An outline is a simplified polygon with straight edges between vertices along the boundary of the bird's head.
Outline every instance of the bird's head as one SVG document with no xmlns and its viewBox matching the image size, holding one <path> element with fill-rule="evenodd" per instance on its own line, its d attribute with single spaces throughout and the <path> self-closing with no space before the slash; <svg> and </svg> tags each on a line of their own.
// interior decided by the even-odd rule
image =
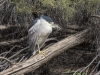
<svg viewBox="0 0 100 75">
<path fill-rule="evenodd" d="M 48 22 L 50 26 L 54 29 L 59 30 L 62 28 L 60 27 L 56 24 L 54 22 L 49 16 L 46 16 L 42 15 L 41 17 L 46 21 Z"/>
</svg>

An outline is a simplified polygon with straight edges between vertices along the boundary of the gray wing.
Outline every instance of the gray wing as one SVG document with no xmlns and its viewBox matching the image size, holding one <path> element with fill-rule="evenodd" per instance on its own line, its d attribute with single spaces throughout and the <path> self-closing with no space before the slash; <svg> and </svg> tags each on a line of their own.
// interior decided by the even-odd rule
<svg viewBox="0 0 100 75">
<path fill-rule="evenodd" d="M 29 41 L 29 45 L 32 52 L 36 51 L 36 42 L 39 36 L 39 25 L 41 24 L 37 23 L 31 27 L 28 32 Z"/>
</svg>

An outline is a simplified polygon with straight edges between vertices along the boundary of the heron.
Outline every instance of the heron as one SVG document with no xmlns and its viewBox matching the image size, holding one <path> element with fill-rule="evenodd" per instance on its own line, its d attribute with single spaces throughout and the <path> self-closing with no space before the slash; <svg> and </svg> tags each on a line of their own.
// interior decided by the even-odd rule
<svg viewBox="0 0 100 75">
<path fill-rule="evenodd" d="M 56 24 L 54 22 L 52 18 L 51 20 L 51 17 L 43 15 L 41 15 L 41 16 L 37 18 L 33 21 L 32 22 L 30 26 L 29 27 L 28 33 L 29 39 L 29 46 L 32 54 L 34 55 L 38 52 L 40 54 L 41 54 L 45 55 L 45 51 L 42 51 L 40 50 L 42 46 L 43 46 L 47 39 L 50 34 L 52 33 L 53 29 L 55 29 L 59 30 L 61 28 Z"/>
</svg>

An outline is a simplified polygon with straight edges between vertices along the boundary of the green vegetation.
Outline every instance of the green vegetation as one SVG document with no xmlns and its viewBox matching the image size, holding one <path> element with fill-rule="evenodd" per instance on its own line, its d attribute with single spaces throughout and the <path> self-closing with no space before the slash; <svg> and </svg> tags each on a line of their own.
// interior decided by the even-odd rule
<svg viewBox="0 0 100 75">
<path fill-rule="evenodd" d="M 97 5 L 100 1 L 100 0 L 35 0 L 37 1 L 33 0 L 11 0 L 11 3 L 15 4 L 17 12 L 22 13 L 33 13 L 42 14 L 51 9 L 58 9 L 62 11 L 63 11 L 62 14 L 62 16 L 61 17 L 65 19 L 67 22 L 68 20 L 68 19 L 74 16 L 74 14 L 78 12 L 77 10 L 78 8 L 84 11 L 84 10 L 88 13 L 90 14 L 95 12 L 94 11 L 96 10 Z"/>
<path fill-rule="evenodd" d="M 30 13 L 32 13 L 34 8 L 36 8 L 32 5 L 29 4 L 31 3 L 27 0 L 12 0 L 11 3 L 14 4 L 15 4 L 16 8 L 17 11 L 21 13 L 25 12 Z"/>
<path fill-rule="evenodd" d="M 87 75 L 87 73 L 85 72 L 79 73 L 81 72 L 77 72 L 73 75 Z M 74 72 L 76 71 L 71 71 L 71 69 L 67 69 L 65 73 L 66 74 L 75 73 Z M 73 74 L 71 74 L 71 75 L 72 75 Z"/>
<path fill-rule="evenodd" d="M 97 5 L 99 4 L 100 0 L 75 0 L 74 3 L 75 1 L 75 6 L 78 6 L 78 8 L 84 8 L 82 9 L 87 10 L 87 12 L 92 13 L 96 10 Z"/>
<path fill-rule="evenodd" d="M 87 75 L 87 73 L 77 73 L 74 75 Z"/>
</svg>

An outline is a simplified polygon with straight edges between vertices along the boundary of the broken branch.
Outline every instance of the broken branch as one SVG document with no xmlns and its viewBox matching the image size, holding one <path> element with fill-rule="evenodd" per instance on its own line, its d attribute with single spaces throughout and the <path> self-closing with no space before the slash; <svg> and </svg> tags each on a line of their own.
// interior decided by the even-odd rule
<svg viewBox="0 0 100 75">
<path fill-rule="evenodd" d="M 8 59 L 4 57 L 0 57 L 0 59 L 6 60 L 8 62 L 12 65 L 14 64 Z"/>
</svg>

